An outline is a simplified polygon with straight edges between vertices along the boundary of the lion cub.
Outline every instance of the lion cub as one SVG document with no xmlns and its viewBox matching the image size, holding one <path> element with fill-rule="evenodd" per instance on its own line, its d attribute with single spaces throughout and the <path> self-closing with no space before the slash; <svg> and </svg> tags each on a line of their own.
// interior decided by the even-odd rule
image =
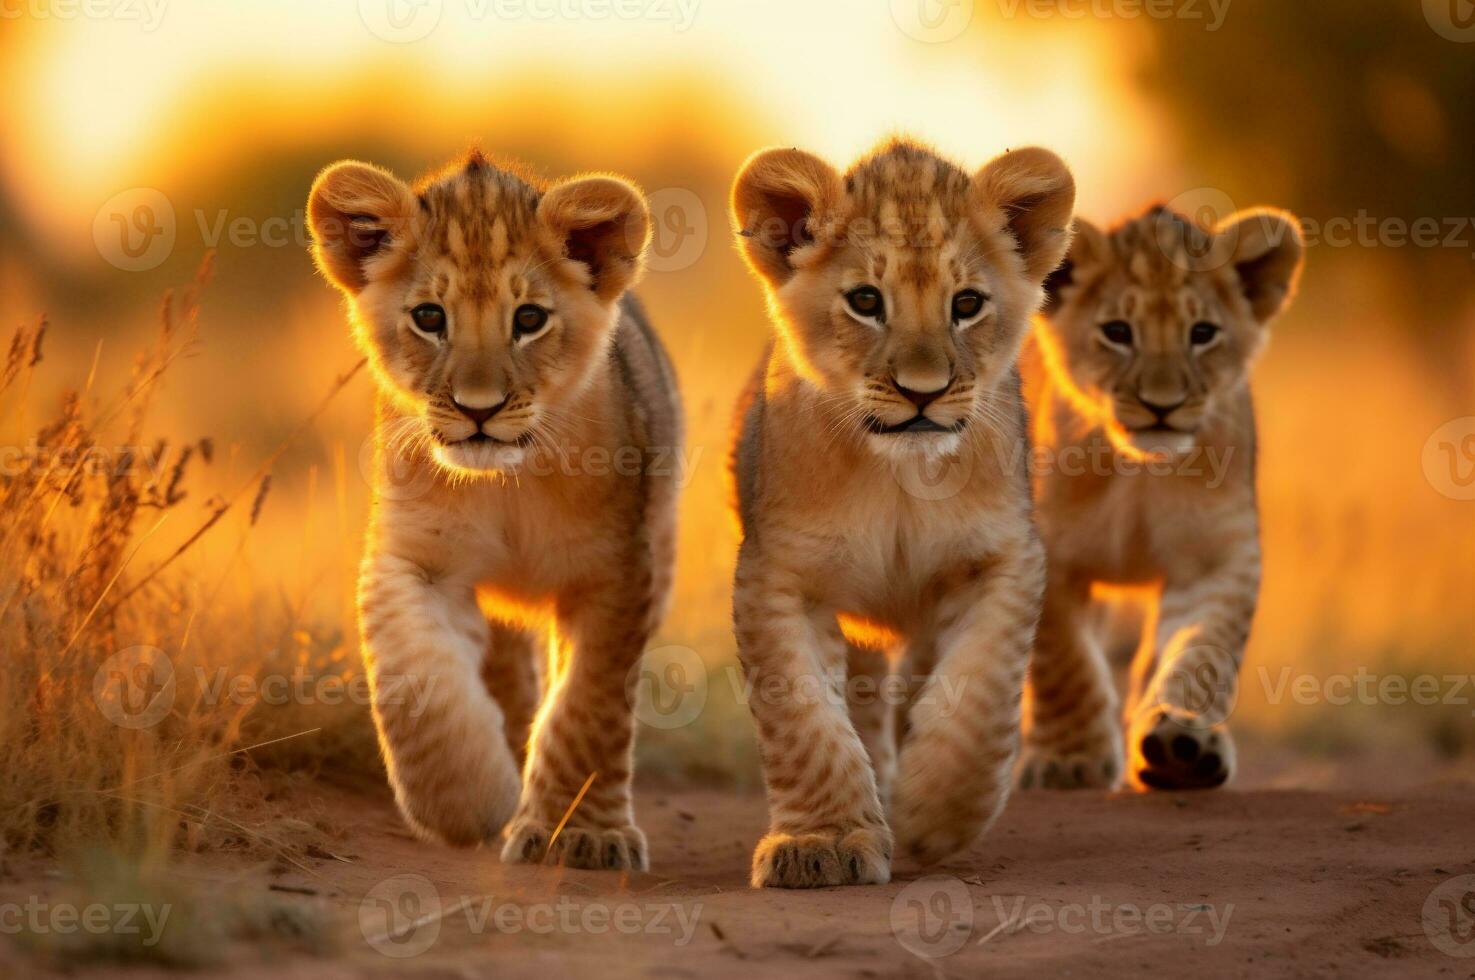
<svg viewBox="0 0 1475 980">
<path fill-rule="evenodd" d="M 681 422 L 671 365 L 637 306 L 620 298 L 639 275 L 648 229 L 647 207 L 636 188 L 608 176 L 576 178 L 547 187 L 472 155 L 411 186 L 373 165 L 343 161 L 324 170 L 312 188 L 308 209 L 318 267 L 346 295 L 357 340 L 368 356 L 379 394 L 374 509 L 359 581 L 359 614 L 375 716 L 394 794 L 408 824 L 425 836 L 468 847 L 503 835 L 502 860 L 601 868 L 647 868 L 647 841 L 633 823 L 630 785 L 633 726 L 625 685 L 667 601 L 673 556 L 675 477 L 648 466 L 653 454 L 680 446 Z M 553 830 L 590 779 L 587 791 L 556 839 Z M 538 665 L 547 654 L 540 710 Z"/>
<path fill-rule="evenodd" d="M 1224 723 L 1237 694 L 1238 672 L 1256 605 L 1261 566 L 1255 481 L 1255 427 L 1247 369 L 1267 338 L 1269 323 L 1293 295 L 1304 248 L 1294 217 L 1267 209 L 1238 214 L 1211 230 L 1165 208 L 1155 208 L 1106 234 L 1079 220 L 1068 261 L 1051 280 L 1049 310 L 1024 358 L 1037 441 L 1054 463 L 1036 471 L 1037 512 L 1049 559 L 1049 581 L 1031 671 L 1031 706 L 1021 784 L 1063 788 L 1116 786 L 1123 773 L 1123 736 L 1112 672 L 1090 615 L 1093 583 L 1136 584 L 1159 596 L 1156 621 L 1147 626 L 1134 664 L 1126 713 L 1127 774 L 1138 787 L 1169 789 L 1216 788 L 1233 776 L 1236 752 Z"/>
<path fill-rule="evenodd" d="M 903 848 L 921 861 L 934 861 L 969 844 L 997 816 L 1008 794 L 1018 741 L 1019 699 L 1045 575 L 1025 468 L 1008 466 L 1027 437 L 1015 361 L 1044 280 L 1066 251 L 1075 185 L 1064 163 L 1042 148 L 1010 151 L 971 175 L 917 144 L 897 140 L 841 174 L 813 155 L 792 148 L 760 152 L 746 163 L 735 183 L 731 205 L 742 251 L 767 291 L 777 336 L 742 408 L 733 464 L 743 536 L 737 567 L 734 615 L 740 657 L 748 678 L 768 792 L 771 826 L 752 859 L 753 886 L 808 887 L 888 881 L 894 839 L 882 802 L 894 796 L 891 818 Z M 895 790 L 891 790 L 898 720 L 904 730 Z M 900 660 L 889 678 L 887 653 Z"/>
</svg>

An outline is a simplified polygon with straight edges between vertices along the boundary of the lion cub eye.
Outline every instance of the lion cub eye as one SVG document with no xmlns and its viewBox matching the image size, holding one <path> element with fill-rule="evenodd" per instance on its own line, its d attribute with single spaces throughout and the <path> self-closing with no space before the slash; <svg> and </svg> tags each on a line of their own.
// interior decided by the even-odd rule
<svg viewBox="0 0 1475 980">
<path fill-rule="evenodd" d="M 1123 346 L 1131 346 L 1133 339 L 1133 332 L 1130 324 L 1122 320 L 1113 320 L 1102 324 L 1099 329 L 1103 337 L 1112 344 Z"/>
<path fill-rule="evenodd" d="M 872 286 L 860 286 L 848 292 L 845 296 L 850 307 L 857 315 L 868 318 L 882 319 L 884 312 L 884 303 L 879 290 Z"/>
<path fill-rule="evenodd" d="M 525 337 L 537 333 L 546 325 L 549 315 L 547 310 L 534 304 L 523 304 L 516 309 L 513 316 L 513 332 L 515 337 Z"/>
<path fill-rule="evenodd" d="M 446 315 L 444 309 L 437 304 L 425 303 L 414 308 L 409 312 L 416 327 L 421 331 L 428 334 L 438 334 L 445 330 L 446 322 Z"/>
<path fill-rule="evenodd" d="M 1217 325 L 1205 321 L 1201 321 L 1192 325 L 1190 332 L 1190 343 L 1195 346 L 1203 346 L 1212 342 L 1221 330 Z"/>
<path fill-rule="evenodd" d="M 970 319 L 978 315 L 987 299 L 984 295 L 974 290 L 962 290 L 953 297 L 951 312 L 954 321 L 959 322 Z"/>
</svg>

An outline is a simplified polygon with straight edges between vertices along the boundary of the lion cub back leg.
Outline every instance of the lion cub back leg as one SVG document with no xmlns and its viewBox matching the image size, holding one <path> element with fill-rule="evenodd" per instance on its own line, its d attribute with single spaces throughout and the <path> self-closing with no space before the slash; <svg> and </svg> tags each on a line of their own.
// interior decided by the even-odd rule
<svg viewBox="0 0 1475 980">
<path fill-rule="evenodd" d="M 891 786 L 895 776 L 897 753 L 896 728 L 896 707 L 889 660 L 885 650 L 858 646 L 851 643 L 847 645 L 848 677 L 846 692 L 851 721 L 868 755 L 875 775 L 877 794 L 883 809 L 889 805 Z"/>
<path fill-rule="evenodd" d="M 547 656 L 549 639 L 545 631 L 538 629 L 525 629 L 491 620 L 490 625 L 490 639 L 481 674 L 488 692 L 502 709 L 506 739 L 520 770 L 525 762 L 532 723 L 541 701 L 541 678 L 545 670 L 542 659 Z"/>
</svg>

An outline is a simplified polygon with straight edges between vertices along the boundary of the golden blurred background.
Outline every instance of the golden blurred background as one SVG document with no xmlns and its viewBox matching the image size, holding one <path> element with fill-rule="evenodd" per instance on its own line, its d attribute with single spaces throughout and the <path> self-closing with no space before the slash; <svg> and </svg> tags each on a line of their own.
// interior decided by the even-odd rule
<svg viewBox="0 0 1475 980">
<path fill-rule="evenodd" d="M 677 597 L 660 642 L 692 648 L 715 671 L 733 659 L 728 600 L 735 541 L 725 510 L 722 471 L 730 407 L 768 332 L 761 297 L 731 245 L 725 191 L 741 160 L 763 145 L 803 145 L 844 164 L 893 131 L 928 139 L 970 169 L 1007 148 L 1036 142 L 1061 152 L 1077 172 L 1082 216 L 1106 224 L 1157 199 L 1214 211 L 1272 203 L 1305 217 L 1312 240 L 1300 298 L 1279 321 L 1256 378 L 1267 571 L 1236 723 L 1315 757 L 1415 746 L 1429 758 L 1468 759 L 1475 748 L 1475 682 L 1460 705 L 1299 703 L 1279 686 L 1286 675 L 1471 675 L 1475 662 L 1475 153 L 1475 45 L 1457 0 L 1292 3 L 1251 0 L 343 0 L 322 3 L 102 0 L 90 7 L 37 1 L 6 6 L 0 37 L 0 309 L 11 328 L 45 314 L 51 323 L 30 403 L 49 408 L 66 388 L 116 389 L 155 328 L 159 297 L 215 250 L 215 280 L 203 297 L 200 345 L 170 374 L 157 406 L 162 428 L 183 442 L 211 436 L 217 449 L 203 488 L 149 538 L 138 567 L 178 546 L 207 512 L 207 491 L 232 494 L 356 360 L 337 296 L 312 271 L 301 216 L 316 170 L 344 156 L 372 160 L 409 177 L 475 144 L 552 176 L 601 169 L 632 176 L 652 195 L 657 228 L 651 270 L 640 290 L 678 365 L 687 403 L 694 476 L 683 501 Z M 367 378 L 359 376 L 277 463 L 258 524 L 245 535 L 245 514 L 220 524 L 180 561 L 185 574 L 290 610 L 322 640 L 352 649 L 351 595 L 368 490 L 361 469 L 372 411 Z M 715 711 L 692 731 L 648 733 L 646 750 L 658 764 L 752 774 L 742 713 Z M 0 441 L 24 448 L 40 420 L 21 413 L 0 421 Z"/>
</svg>

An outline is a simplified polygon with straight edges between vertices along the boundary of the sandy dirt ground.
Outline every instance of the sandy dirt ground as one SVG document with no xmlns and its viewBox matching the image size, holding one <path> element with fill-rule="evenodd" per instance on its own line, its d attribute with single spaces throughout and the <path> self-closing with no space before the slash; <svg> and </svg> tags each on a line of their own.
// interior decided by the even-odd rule
<svg viewBox="0 0 1475 980">
<path fill-rule="evenodd" d="M 502 866 L 490 852 L 459 852 L 417 842 L 402 830 L 386 795 L 320 788 L 302 806 L 342 821 L 342 853 L 314 851 L 299 862 L 234 866 L 223 856 L 198 858 L 185 871 L 207 893 L 245 897 L 255 892 L 333 922 L 336 938 L 329 954 L 264 953 L 244 945 L 204 974 L 266 979 L 407 976 L 420 978 L 751 977 L 1326 976 L 1475 977 L 1475 876 L 1475 830 L 1475 784 L 1453 781 L 1374 792 L 1256 789 L 1194 794 L 1017 794 L 996 830 L 966 854 L 926 873 L 902 867 L 888 886 L 800 892 L 747 888 L 748 855 L 766 820 L 760 796 L 642 787 L 639 816 L 651 839 L 652 872 L 630 876 L 559 869 Z M 58 881 L 11 861 L 0 887 L 0 900 L 57 886 Z M 41 976 L 48 972 L 0 940 L 0 976 Z M 85 975 L 168 976 L 156 967 L 90 967 Z"/>
</svg>

